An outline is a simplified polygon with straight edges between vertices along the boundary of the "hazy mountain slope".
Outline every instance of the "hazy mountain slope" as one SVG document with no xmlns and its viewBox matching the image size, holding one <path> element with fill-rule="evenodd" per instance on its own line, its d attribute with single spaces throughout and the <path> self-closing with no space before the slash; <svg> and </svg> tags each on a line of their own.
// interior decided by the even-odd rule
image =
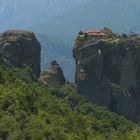
<svg viewBox="0 0 140 140">
<path fill-rule="evenodd" d="M 46 31 L 52 36 L 58 36 L 59 34 L 59 38 L 62 39 L 66 40 L 70 42 L 72 41 L 79 30 L 85 30 L 87 29 L 101 27 L 99 28 L 106 26 L 104 25 L 111 27 L 114 31 L 119 32 L 128 32 L 132 30 L 139 32 L 140 32 L 140 24 L 139 26 L 140 18 L 140 11 L 139 9 L 140 5 L 140 1 L 136 0 L 106 0 L 104 1 L 100 0 L 96 1 L 91 0 L 86 3 L 77 7 L 74 9 L 61 14 L 54 19 L 48 22 L 47 21 L 47 26 L 44 26 L 44 23 L 40 24 L 41 25 L 36 28 L 32 28 L 42 32 Z"/>
<path fill-rule="evenodd" d="M 45 35 L 48 30 L 48 34 L 52 34 L 56 38 L 56 33 L 64 35 L 60 38 L 63 39 L 64 36 L 67 39 L 68 36 L 73 37 L 78 30 L 96 27 L 101 27 L 105 25 L 109 26 L 115 30 L 124 31 L 128 31 L 131 29 L 140 30 L 139 24 L 140 18 L 139 19 L 140 13 L 139 9 L 140 5 L 140 0 L 103 0 L 105 1 L 100 0 L 96 1 L 97 0 L 76 0 L 72 2 L 68 0 L 39 0 L 41 1 L 35 0 L 27 0 L 23 1 L 15 0 L 6 0 L 1 2 L 0 9 L 0 22 L 3 23 L 0 29 L 1 30 L 8 28 L 13 27 L 32 29 L 45 33 Z M 67 34 L 72 32 L 71 36 Z"/>
<path fill-rule="evenodd" d="M 39 34 L 37 34 L 37 37 L 41 43 L 42 48 L 41 53 L 41 55 L 43 58 L 41 62 L 41 67 L 42 71 L 46 70 L 48 66 L 52 61 L 53 60 L 57 60 L 62 67 L 67 80 L 73 81 L 74 73 L 74 65 L 72 55 L 72 51 L 70 47 L 65 42 L 58 40 L 57 39 L 46 36 Z"/>
<path fill-rule="evenodd" d="M 64 12 L 72 9 L 72 8 L 77 6 L 80 2 L 83 3 L 83 0 L 75 0 L 73 3 L 69 4 L 67 4 L 71 2 L 68 0 L 39 0 L 41 1 L 35 0 L 26 0 L 22 1 L 16 0 L 2 0 L 0 3 L 0 20 L 3 25 L 4 26 L 0 27 L 0 30 L 2 30 L 6 28 L 15 27 L 22 27 L 22 28 L 26 27 L 33 26 L 33 24 L 45 23 L 57 16 Z"/>
</svg>

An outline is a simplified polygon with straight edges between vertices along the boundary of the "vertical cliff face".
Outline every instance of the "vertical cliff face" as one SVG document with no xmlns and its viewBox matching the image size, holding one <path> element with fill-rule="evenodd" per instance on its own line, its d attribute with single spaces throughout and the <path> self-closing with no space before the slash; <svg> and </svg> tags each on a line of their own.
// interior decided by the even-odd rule
<svg viewBox="0 0 140 140">
<path fill-rule="evenodd" d="M 111 91 L 107 77 L 104 75 L 103 74 L 103 56 L 97 48 L 98 47 L 92 47 L 92 50 L 88 44 L 89 42 L 86 43 L 79 51 L 77 46 L 74 50 L 74 56 L 76 59 L 76 77 L 75 78 L 77 86 L 78 92 L 79 92 L 83 95 L 84 95 L 89 99 L 94 102 L 102 105 L 109 106 L 111 98 L 110 89 Z M 77 58 L 76 57 L 77 55 L 77 51 L 78 51 L 79 54 Z M 93 95 L 94 93 L 94 97 Z"/>
<path fill-rule="evenodd" d="M 41 47 L 34 34 L 35 33 L 29 32 L 18 30 L 9 30 L 11 31 L 7 31 L 0 35 L 0 64 L 9 67 L 30 67 L 37 76 L 41 75 L 40 74 L 40 53 Z"/>
<path fill-rule="evenodd" d="M 63 72 L 59 64 L 55 61 L 53 61 L 50 65 L 47 71 L 42 73 L 40 79 L 44 84 L 51 86 L 63 86 L 61 85 L 65 84 L 66 81 L 64 76 L 63 73 Z"/>
<path fill-rule="evenodd" d="M 140 75 L 139 77 L 140 69 L 140 37 L 135 34 L 131 34 L 127 36 L 125 35 L 119 35 L 110 33 L 103 37 L 91 36 L 78 36 L 73 49 L 73 55 L 75 59 L 76 67 L 76 71 L 75 80 L 77 87 L 78 92 L 86 97 L 93 102 L 101 105 L 106 106 L 111 110 L 119 114 L 123 115 L 132 120 L 139 121 L 140 119 L 140 93 L 139 95 L 140 89 Z"/>
</svg>

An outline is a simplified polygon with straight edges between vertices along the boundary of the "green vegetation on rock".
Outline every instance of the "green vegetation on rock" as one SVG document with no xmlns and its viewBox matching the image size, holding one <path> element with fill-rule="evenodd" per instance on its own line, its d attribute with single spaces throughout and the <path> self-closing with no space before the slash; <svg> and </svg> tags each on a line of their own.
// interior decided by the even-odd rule
<svg viewBox="0 0 140 140">
<path fill-rule="evenodd" d="M 77 94 L 75 88 L 75 84 L 65 84 L 64 86 L 55 88 L 49 87 L 39 82 L 30 69 L 16 69 L 10 70 L 0 65 L 0 140 L 119 140 L 140 140 L 140 130 L 138 126 L 122 117 L 119 116 L 114 113 L 108 111 L 106 108 L 100 107 L 89 102 L 83 97 Z"/>
</svg>

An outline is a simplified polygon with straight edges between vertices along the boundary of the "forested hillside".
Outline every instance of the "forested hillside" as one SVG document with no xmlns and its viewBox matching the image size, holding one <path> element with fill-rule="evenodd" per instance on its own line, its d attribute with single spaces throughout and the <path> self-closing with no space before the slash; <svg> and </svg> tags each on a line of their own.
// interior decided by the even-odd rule
<svg viewBox="0 0 140 140">
<path fill-rule="evenodd" d="M 136 140 L 140 139 L 139 131 L 140 131 L 137 125 L 129 121 L 122 117 L 110 112 L 105 108 L 97 106 L 89 102 L 83 97 L 77 94 L 75 88 L 74 84 L 67 84 L 63 86 L 58 88 L 53 87 L 48 87 L 40 83 L 30 69 L 18 69 L 18 68 L 10 70 L 0 65 L 0 130 L 0 139 L 3 140 L 67 140 L 119 140 Z"/>
</svg>

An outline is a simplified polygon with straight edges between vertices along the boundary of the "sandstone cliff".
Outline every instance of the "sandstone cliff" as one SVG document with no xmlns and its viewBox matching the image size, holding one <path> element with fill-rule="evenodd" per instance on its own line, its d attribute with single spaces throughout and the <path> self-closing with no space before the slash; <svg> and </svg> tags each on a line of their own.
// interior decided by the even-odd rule
<svg viewBox="0 0 140 140">
<path fill-rule="evenodd" d="M 107 106 L 111 110 L 130 119 L 138 122 L 140 119 L 140 36 L 136 34 L 132 33 L 128 35 L 123 34 L 123 35 L 111 33 L 113 32 L 109 32 L 109 33 L 103 36 L 94 36 L 92 35 L 88 36 L 88 34 L 79 35 L 75 42 L 73 50 L 73 55 L 75 59 L 76 67 L 75 81 L 76 83 L 78 92 L 86 97 L 93 102 L 100 105 Z"/>
<path fill-rule="evenodd" d="M 49 67 L 47 71 L 46 71 L 41 74 L 40 79 L 44 84 L 51 86 L 60 86 L 64 84 L 65 84 L 66 81 L 64 76 L 63 73 L 63 72 L 60 66 L 56 61 L 52 61 L 52 62 Z"/>
<path fill-rule="evenodd" d="M 10 30 L 5 32 L 0 35 L 0 64 L 9 67 L 28 67 L 32 68 L 33 72 L 38 76 L 40 75 L 40 53 L 41 47 L 34 34 L 35 33 L 25 31 L 17 30 Z"/>
</svg>

